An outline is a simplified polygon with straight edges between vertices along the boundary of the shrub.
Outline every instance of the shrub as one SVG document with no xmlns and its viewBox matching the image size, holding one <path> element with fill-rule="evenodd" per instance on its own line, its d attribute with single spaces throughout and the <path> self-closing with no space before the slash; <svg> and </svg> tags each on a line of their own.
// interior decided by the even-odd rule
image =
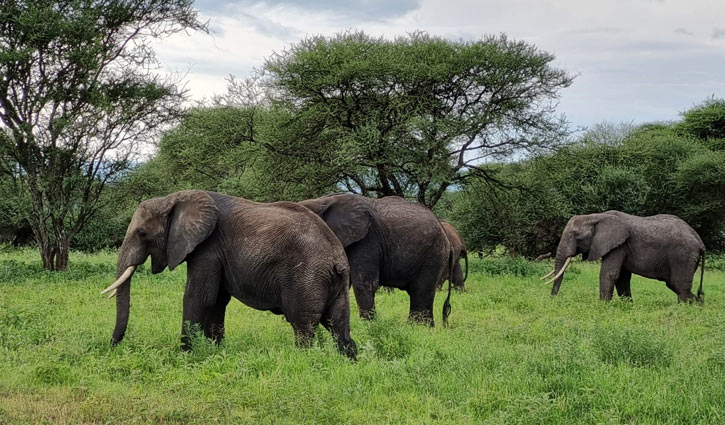
<svg viewBox="0 0 725 425">
<path fill-rule="evenodd" d="M 481 259 L 471 259 L 469 255 L 469 264 L 470 272 L 475 272 L 493 276 L 504 275 L 520 276 L 522 277 L 543 275 L 549 271 L 549 266 L 544 263 L 538 263 L 532 262 L 522 257 L 494 256 L 487 256 Z"/>
</svg>

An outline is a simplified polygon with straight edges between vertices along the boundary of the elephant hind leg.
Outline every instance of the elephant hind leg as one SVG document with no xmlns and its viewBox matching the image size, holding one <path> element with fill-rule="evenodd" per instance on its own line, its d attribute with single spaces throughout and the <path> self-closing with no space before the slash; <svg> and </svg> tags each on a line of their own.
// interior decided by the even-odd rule
<svg viewBox="0 0 725 425">
<path fill-rule="evenodd" d="M 293 328 L 295 336 L 295 343 L 297 347 L 302 348 L 309 348 L 312 344 L 314 338 L 316 325 L 314 326 L 309 323 L 304 323 L 292 322 L 291 324 Z"/>
<path fill-rule="evenodd" d="M 453 287 L 461 291 L 465 291 L 465 283 L 462 269 L 460 263 L 457 258 L 454 264 L 453 277 Z"/>
<path fill-rule="evenodd" d="M 677 294 L 678 298 L 678 302 L 692 302 L 696 301 L 697 297 L 691 292 L 692 286 L 692 280 L 680 283 L 676 282 L 667 282 L 667 287 Z"/>
<path fill-rule="evenodd" d="M 433 310 L 433 306 L 435 295 L 435 281 L 429 281 L 424 279 L 420 279 L 409 287 L 407 291 L 410 297 L 410 303 L 409 320 L 417 323 L 426 324 L 432 327 L 434 326 Z"/>
<path fill-rule="evenodd" d="M 294 330 L 296 346 L 302 348 L 310 347 L 312 343 L 317 327 L 321 321 L 322 312 L 316 312 L 294 308 L 292 309 L 286 309 L 285 317 Z"/>
<path fill-rule="evenodd" d="M 339 352 L 356 361 L 357 349 L 356 344 L 350 336 L 350 331 L 349 322 L 350 318 L 349 309 L 349 298 L 347 288 L 341 292 L 328 307 L 323 315 L 321 323 L 330 333 L 335 341 Z"/>
</svg>

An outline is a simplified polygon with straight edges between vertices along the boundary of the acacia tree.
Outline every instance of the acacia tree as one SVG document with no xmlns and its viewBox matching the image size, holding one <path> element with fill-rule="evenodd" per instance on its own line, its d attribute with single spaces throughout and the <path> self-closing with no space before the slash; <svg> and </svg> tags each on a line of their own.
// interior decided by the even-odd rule
<svg viewBox="0 0 725 425">
<path fill-rule="evenodd" d="M 31 199 L 28 217 L 38 244 L 44 267 L 51 270 L 66 270 L 69 244 L 97 209 L 103 188 L 127 169 L 138 153 L 139 145 L 150 141 L 160 127 L 176 118 L 185 93 L 178 89 L 175 81 L 160 78 L 154 71 L 157 63 L 149 42 L 155 38 L 165 37 L 183 30 L 206 30 L 206 24 L 200 22 L 190 0 L 75 0 L 57 1 L 37 0 L 11 1 L 0 4 L 0 170 L 17 178 Z"/>
<path fill-rule="evenodd" d="M 413 197 L 430 207 L 434 206 L 448 187 L 476 176 L 493 181 L 486 165 L 490 160 L 500 160 L 522 152 L 549 147 L 563 140 L 567 133 L 563 119 L 554 114 L 559 90 L 570 85 L 574 77 L 551 66 L 554 56 L 524 42 L 510 40 L 505 36 L 487 36 L 478 42 L 452 41 L 418 32 L 391 40 L 371 37 L 361 32 L 346 32 L 329 38 L 320 36 L 305 39 L 268 59 L 265 66 L 274 100 L 289 110 L 292 118 L 284 127 L 294 128 L 291 139 L 282 137 L 270 143 L 274 151 L 318 163 L 319 171 L 334 174 L 348 190 L 366 195 L 393 195 Z"/>
</svg>

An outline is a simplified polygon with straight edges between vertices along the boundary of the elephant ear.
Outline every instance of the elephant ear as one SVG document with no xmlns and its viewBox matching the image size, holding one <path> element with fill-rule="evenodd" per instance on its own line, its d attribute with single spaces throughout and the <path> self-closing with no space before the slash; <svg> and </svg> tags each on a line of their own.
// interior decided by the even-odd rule
<svg viewBox="0 0 725 425">
<path fill-rule="evenodd" d="M 346 248 L 350 245 L 362 239 L 366 236 L 373 221 L 373 211 L 363 202 L 358 201 L 345 196 L 334 200 L 328 204 L 327 208 L 323 210 L 320 215 L 342 244 Z"/>
<path fill-rule="evenodd" d="M 213 199 L 206 191 L 180 191 L 172 196 L 173 205 L 170 212 L 167 239 L 167 252 L 168 268 L 172 270 L 185 260 L 186 256 L 190 253 L 202 242 L 209 237 L 215 228 L 218 216 L 218 210 Z"/>
<path fill-rule="evenodd" d="M 587 259 L 591 261 L 596 260 L 606 255 L 612 250 L 621 245 L 626 241 L 629 236 L 629 229 L 622 220 L 615 216 L 603 216 L 595 225 L 593 231 L 593 235 Z"/>
</svg>

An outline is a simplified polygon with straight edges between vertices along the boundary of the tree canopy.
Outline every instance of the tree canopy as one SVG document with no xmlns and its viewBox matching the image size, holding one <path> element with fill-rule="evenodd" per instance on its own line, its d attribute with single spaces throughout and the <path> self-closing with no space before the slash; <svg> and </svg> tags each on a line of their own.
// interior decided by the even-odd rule
<svg viewBox="0 0 725 425">
<path fill-rule="evenodd" d="M 294 129 L 294 138 L 273 138 L 269 144 L 276 152 L 318 164 L 318 172 L 332 175 L 348 190 L 370 196 L 394 195 L 412 197 L 429 206 L 435 205 L 447 188 L 474 176 L 490 179 L 487 162 L 511 157 L 522 152 L 534 152 L 561 142 L 566 134 L 565 122 L 554 113 L 559 90 L 570 85 L 573 77 L 551 65 L 554 56 L 524 42 L 510 40 L 505 36 L 488 36 L 476 42 L 453 41 L 419 32 L 389 40 L 369 36 L 362 32 L 345 32 L 332 37 L 319 36 L 307 38 L 267 60 L 265 67 L 276 105 L 289 111 L 289 120 L 282 125 Z"/>
</svg>

